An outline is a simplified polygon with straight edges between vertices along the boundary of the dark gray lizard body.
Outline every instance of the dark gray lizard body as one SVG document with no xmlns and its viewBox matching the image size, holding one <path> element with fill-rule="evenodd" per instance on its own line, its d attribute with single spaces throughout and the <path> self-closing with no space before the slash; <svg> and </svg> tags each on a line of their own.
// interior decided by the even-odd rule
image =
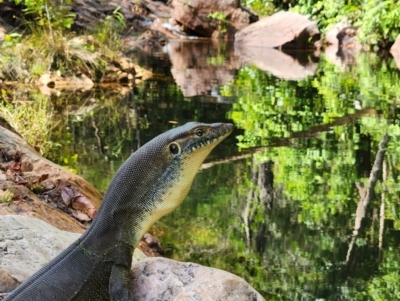
<svg viewBox="0 0 400 301">
<path fill-rule="evenodd" d="M 177 207 L 184 199 L 200 166 L 206 157 L 216 145 L 229 135 L 233 128 L 232 124 L 213 124 L 189 123 L 158 136 L 136 151 L 119 169 L 113 179 L 105 195 L 97 216 L 88 230 L 75 242 L 49 263 L 14 290 L 4 301 L 50 301 L 84 301 L 97 300 L 129 301 L 134 300 L 131 294 L 129 274 L 133 251 L 143 234 L 154 222 Z"/>
</svg>

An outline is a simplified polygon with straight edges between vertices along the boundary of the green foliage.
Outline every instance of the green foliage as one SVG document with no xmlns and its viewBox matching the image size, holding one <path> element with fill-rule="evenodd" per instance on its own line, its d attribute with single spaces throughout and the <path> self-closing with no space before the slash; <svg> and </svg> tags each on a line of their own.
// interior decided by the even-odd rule
<svg viewBox="0 0 400 301">
<path fill-rule="evenodd" d="M 108 21 L 115 21 L 118 25 L 119 27 L 124 28 L 126 27 L 125 17 L 123 15 L 120 11 L 120 6 L 119 6 L 113 11 L 112 15 L 106 17 L 105 20 Z"/>
<path fill-rule="evenodd" d="M 5 191 L 0 189 L 0 203 L 10 203 L 13 199 L 14 195 L 14 192 L 9 190 L 5 190 Z"/>
<path fill-rule="evenodd" d="M 400 7 L 398 1 L 388 0 L 384 1 L 378 0 L 367 0 L 363 6 L 363 13 L 360 18 L 354 24 L 360 28 L 361 35 L 360 37 L 362 42 L 372 45 L 382 45 L 382 43 L 392 42 L 396 39 L 400 32 Z"/>
<path fill-rule="evenodd" d="M 400 7 L 397 0 L 387 0 L 383 1 L 379 0 L 355 0 L 349 1 L 343 0 L 333 1 L 311 0 L 303 0 L 295 1 L 287 0 L 283 1 L 279 0 L 274 1 L 268 0 L 248 0 L 243 3 L 252 8 L 261 15 L 271 15 L 274 11 L 285 10 L 292 10 L 308 16 L 317 21 L 318 26 L 323 33 L 331 26 L 341 21 L 346 20 L 359 29 L 359 37 L 361 42 L 367 45 L 377 45 L 382 47 L 386 47 L 397 38 L 400 32 Z"/>
<path fill-rule="evenodd" d="M 275 8 L 275 2 L 271 0 L 243 0 L 245 1 L 241 1 L 242 5 L 252 8 L 256 13 L 262 16 L 270 15 L 274 12 Z"/>
<path fill-rule="evenodd" d="M 22 4 L 25 8 L 24 11 L 26 15 L 26 20 L 24 21 L 31 25 L 43 27 L 48 29 L 52 36 L 54 30 L 62 30 L 71 28 L 71 27 L 74 22 L 75 14 L 70 12 L 70 6 L 73 0 L 67 0 L 62 2 L 51 0 L 13 0 L 18 5 Z M 29 20 L 30 15 L 33 20 Z"/>
</svg>

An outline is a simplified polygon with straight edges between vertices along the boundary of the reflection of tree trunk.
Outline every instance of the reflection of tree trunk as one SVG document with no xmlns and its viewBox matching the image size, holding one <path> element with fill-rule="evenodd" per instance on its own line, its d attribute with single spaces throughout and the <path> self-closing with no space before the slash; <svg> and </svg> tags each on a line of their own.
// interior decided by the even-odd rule
<svg viewBox="0 0 400 301">
<path fill-rule="evenodd" d="M 253 160 L 251 174 L 251 187 L 248 192 L 246 200 L 246 205 L 243 211 L 242 216 L 244 223 L 246 238 L 246 244 L 247 248 L 251 248 L 251 230 L 250 228 L 254 213 L 252 209 L 254 204 L 255 199 L 254 182 L 255 184 L 257 178 L 257 174 L 256 165 L 253 158 Z"/>
<path fill-rule="evenodd" d="M 259 168 L 257 185 L 259 189 L 260 199 L 263 203 L 266 206 L 270 209 L 272 209 L 273 203 L 273 189 L 274 175 L 272 171 L 272 167 L 273 161 L 268 161 L 270 162 L 263 163 L 259 165 Z"/>
<path fill-rule="evenodd" d="M 102 145 L 100 136 L 98 134 L 99 130 L 93 117 L 92 116 L 91 124 L 94 129 L 95 129 L 95 133 L 94 133 L 97 139 L 98 147 L 99 151 L 101 155 L 104 155 L 102 148 Z"/>
<path fill-rule="evenodd" d="M 380 217 L 379 237 L 379 247 L 381 253 L 383 241 L 384 221 L 385 215 L 385 202 L 386 188 L 387 170 L 386 163 L 387 162 L 383 161 L 382 172 L 382 189 L 381 200 L 380 213 L 379 217 Z"/>
<path fill-rule="evenodd" d="M 132 89 L 132 92 L 128 95 L 130 95 L 132 102 L 132 117 L 131 123 L 134 130 L 135 128 L 135 137 L 132 139 L 137 141 L 136 149 L 132 148 L 132 152 L 137 149 L 140 148 L 141 144 L 140 135 L 139 121 L 139 117 L 137 107 L 136 101 L 135 100 L 134 89 Z"/>
<path fill-rule="evenodd" d="M 255 248 L 259 253 L 263 253 L 265 250 L 265 244 L 267 229 L 266 220 L 258 221 L 255 226 L 253 225 L 257 222 L 255 217 L 260 210 L 262 215 L 265 216 L 265 210 L 273 208 L 272 207 L 274 197 L 273 186 L 274 176 L 272 170 L 273 161 L 259 164 L 258 167 L 254 159 L 253 160 L 251 174 L 251 187 L 248 192 L 246 200 L 246 204 L 242 214 L 246 238 L 246 244 L 248 248 L 252 247 L 253 236 L 255 240 Z M 257 229 L 255 233 L 253 233 L 252 229 Z"/>
<path fill-rule="evenodd" d="M 382 139 L 379 145 L 379 149 L 376 155 L 375 161 L 373 165 L 372 169 L 370 173 L 368 189 L 365 189 L 361 183 L 356 183 L 360 196 L 360 200 L 358 204 L 356 212 L 355 223 L 352 240 L 350 242 L 346 258 L 346 263 L 348 263 L 350 258 L 351 252 L 357 235 L 358 235 L 362 220 L 364 218 L 367 206 L 371 200 L 373 195 L 374 189 L 378 179 L 378 174 L 380 170 L 382 170 L 383 163 L 386 150 L 388 144 L 389 138 L 387 134 L 385 134 Z M 386 167 L 385 172 L 386 174 Z"/>
</svg>

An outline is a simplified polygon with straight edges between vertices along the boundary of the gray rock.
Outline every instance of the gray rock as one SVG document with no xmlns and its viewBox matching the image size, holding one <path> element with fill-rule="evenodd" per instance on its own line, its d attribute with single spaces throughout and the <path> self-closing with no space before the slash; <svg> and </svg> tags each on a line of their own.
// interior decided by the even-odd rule
<svg viewBox="0 0 400 301">
<path fill-rule="evenodd" d="M 8 292 L 14 288 L 47 263 L 51 259 L 62 251 L 81 235 L 77 233 L 72 233 L 60 230 L 40 220 L 24 216 L 14 215 L 0 216 L 0 277 L 4 279 L 13 279 L 14 282 L 7 281 L 7 286 L 0 286 L 0 292 Z"/>
<path fill-rule="evenodd" d="M 138 301 L 151 300 L 186 300 L 255 300 L 264 300 L 249 284 L 239 277 L 227 272 L 191 263 L 183 263 L 159 257 L 153 257 L 150 261 L 140 250 L 136 249 L 134 255 L 131 273 L 133 278 L 131 284 Z M 9 292 L 52 259 L 79 237 L 80 233 L 72 233 L 60 230 L 38 219 L 15 215 L 0 216 L 0 295 Z"/>
<path fill-rule="evenodd" d="M 144 301 L 156 300 L 183 301 L 203 301 L 210 300 L 247 301 L 245 300 L 260 301 L 265 299 L 245 281 L 236 275 L 217 269 L 202 266 L 198 264 L 180 262 L 169 259 L 153 257 L 144 259 L 134 264 L 131 271 L 132 281 L 132 290 L 137 300 Z"/>
<path fill-rule="evenodd" d="M 42 267 L 80 237 L 81 233 L 74 233 L 60 230 L 45 222 L 35 218 L 17 215 L 6 215 L 0 217 L 0 292 L 9 292 Z M 136 249 L 134 255 L 133 261 L 137 261 L 146 257 L 140 250 Z"/>
</svg>

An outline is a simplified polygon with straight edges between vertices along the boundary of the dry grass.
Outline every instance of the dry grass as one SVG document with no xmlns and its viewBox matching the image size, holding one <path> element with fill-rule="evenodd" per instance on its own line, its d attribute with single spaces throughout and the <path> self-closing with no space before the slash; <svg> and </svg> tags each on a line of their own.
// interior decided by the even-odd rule
<svg viewBox="0 0 400 301">
<path fill-rule="evenodd" d="M 34 101 L 15 101 L 11 103 L 0 103 L 0 113 L 15 130 L 30 144 L 40 151 L 41 155 L 47 152 L 54 146 L 49 140 L 50 134 L 53 127 L 52 112 L 49 98 L 39 94 L 33 96 Z"/>
</svg>

